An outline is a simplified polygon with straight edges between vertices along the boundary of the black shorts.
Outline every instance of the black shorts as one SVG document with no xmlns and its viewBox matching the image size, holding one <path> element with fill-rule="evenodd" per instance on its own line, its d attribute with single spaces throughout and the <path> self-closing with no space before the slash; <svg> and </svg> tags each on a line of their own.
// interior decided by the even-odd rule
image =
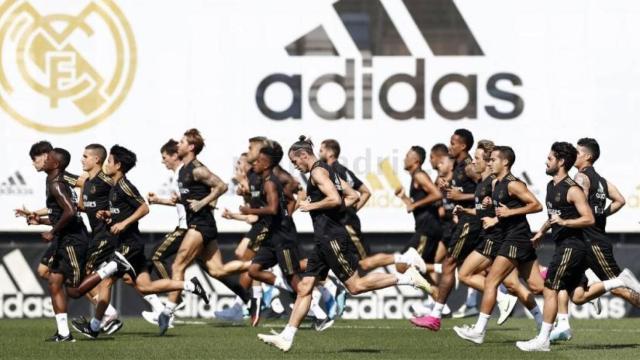
<svg viewBox="0 0 640 360">
<path fill-rule="evenodd" d="M 57 238 L 54 238 L 49 244 L 49 245 L 43 254 L 39 263 L 48 267 L 54 255 L 57 248 Z"/>
<path fill-rule="evenodd" d="M 439 237 L 430 234 L 426 232 L 415 232 L 412 236 L 405 251 L 410 247 L 415 248 L 425 262 L 429 264 L 433 264 L 435 260 L 435 256 L 437 251 L 438 245 L 440 241 Z"/>
<path fill-rule="evenodd" d="M 182 228 L 177 227 L 174 231 L 165 235 L 162 241 L 157 244 L 152 251 L 151 260 L 149 271 L 155 269 L 158 275 L 162 278 L 168 279 L 171 278 L 170 269 L 167 264 L 167 259 L 176 254 L 179 249 L 187 230 Z"/>
<path fill-rule="evenodd" d="M 119 246 L 117 251 L 121 253 L 127 260 L 131 264 L 137 275 L 143 272 L 147 272 L 148 270 L 147 259 L 144 252 L 144 247 L 143 243 L 139 242 L 137 243 L 124 243 Z M 123 274 L 117 274 L 121 276 Z"/>
<path fill-rule="evenodd" d="M 491 259 L 495 259 L 498 255 L 498 253 L 502 245 L 502 240 L 501 236 L 497 236 L 489 234 L 481 236 L 482 240 L 476 248 L 475 251 Z"/>
<path fill-rule="evenodd" d="M 218 236 L 218 232 L 217 227 L 215 222 L 208 224 L 189 224 L 189 229 L 192 229 L 200 233 L 203 239 L 203 244 L 205 249 L 209 243 L 217 240 Z"/>
<path fill-rule="evenodd" d="M 51 258 L 49 265 L 50 272 L 62 274 L 65 279 L 65 285 L 74 288 L 79 286 L 84 276 L 84 264 L 87 250 L 86 239 L 84 244 L 76 241 L 65 241 L 57 240 L 61 242 L 55 249 L 54 255 Z"/>
<path fill-rule="evenodd" d="M 259 264 L 263 269 L 267 269 L 277 265 L 279 265 L 284 275 L 289 276 L 300 273 L 300 260 L 297 247 L 287 247 L 273 246 L 270 244 L 265 244 L 260 247 L 256 255 L 252 261 L 252 263 Z"/>
<path fill-rule="evenodd" d="M 552 260 L 548 268 L 547 275 L 545 282 L 545 287 L 558 291 L 563 290 L 572 291 L 579 286 L 587 268 L 586 260 L 587 254 L 586 246 L 582 240 L 576 239 L 565 239 L 563 242 L 556 244 L 556 246 Z"/>
<path fill-rule="evenodd" d="M 602 280 L 612 279 L 618 276 L 621 272 L 621 271 L 615 259 L 611 243 L 607 241 L 587 241 L 587 266 L 592 269 L 597 276 Z"/>
<path fill-rule="evenodd" d="M 245 238 L 249 239 L 248 249 L 252 250 L 252 251 L 257 253 L 265 239 L 269 236 L 269 229 L 268 225 L 263 222 L 259 221 L 251 225 L 250 230 L 246 233 Z"/>
<path fill-rule="evenodd" d="M 105 231 L 102 231 L 91 235 L 93 236 L 87 251 L 87 256 L 85 264 L 85 273 L 88 274 L 98 269 L 104 263 L 109 261 L 117 247 L 117 238 Z"/>
<path fill-rule="evenodd" d="M 456 259 L 458 263 L 462 263 L 466 258 L 478 245 L 480 241 L 480 233 L 482 228 L 482 224 L 476 217 L 459 217 L 459 221 L 454 228 L 452 238 L 448 249 L 449 255 Z"/>
<path fill-rule="evenodd" d="M 358 256 L 360 260 L 364 259 L 371 253 L 369 245 L 363 240 L 362 234 L 360 230 L 360 226 L 349 225 L 345 225 L 345 229 L 349 237 L 352 248 Z"/>
<path fill-rule="evenodd" d="M 455 225 L 453 221 L 454 220 L 444 220 L 441 222 L 442 234 L 442 239 L 443 243 L 447 245 L 451 243 L 452 236 Z"/>
<path fill-rule="evenodd" d="M 520 264 L 522 264 L 533 261 L 537 259 L 536 251 L 531 241 L 532 235 L 530 231 L 526 229 L 508 232 L 503 235 L 503 241 L 499 251 L 498 255 L 514 260 Z"/>
<path fill-rule="evenodd" d="M 342 228 L 342 235 L 338 229 L 332 232 L 333 236 L 325 235 L 316 235 L 314 248 L 308 258 L 307 267 L 306 271 L 302 276 L 313 276 L 322 279 L 326 278 L 329 270 L 333 271 L 340 281 L 345 282 L 357 271 L 358 263 L 358 256 L 350 244 L 350 240 L 344 228 Z"/>
</svg>

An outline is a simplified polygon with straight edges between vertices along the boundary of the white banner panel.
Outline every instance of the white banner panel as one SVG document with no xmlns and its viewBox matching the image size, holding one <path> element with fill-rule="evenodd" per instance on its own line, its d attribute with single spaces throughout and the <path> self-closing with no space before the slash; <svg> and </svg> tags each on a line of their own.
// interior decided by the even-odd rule
<svg viewBox="0 0 640 360">
<path fill-rule="evenodd" d="M 404 210 L 378 166 L 387 157 L 405 185 L 410 179 L 402 169 L 403 155 L 412 144 L 429 148 L 437 142 L 446 142 L 457 127 L 472 129 L 478 141 L 484 137 L 516 149 L 515 175 L 526 179 L 541 201 L 549 178 L 544 174 L 544 161 L 554 140 L 574 141 L 589 135 L 601 143 L 602 155 L 596 166 L 602 175 L 617 185 L 629 204 L 609 220 L 609 231 L 637 232 L 640 215 L 639 143 L 634 140 L 640 96 L 639 2 L 630 0 L 613 2 L 472 0 L 270 1 L 210 0 L 177 2 L 165 0 L 89 1 L 4 0 L 0 6 L 0 123 L 3 164 L 0 174 L 0 231 L 38 230 L 11 216 L 13 207 L 41 207 L 44 203 L 44 174 L 35 173 L 27 153 L 31 144 L 44 138 L 73 152 L 71 172 L 79 172 L 82 147 L 94 142 L 125 145 L 137 153 L 140 162 L 128 175 L 142 193 L 166 191 L 170 175 L 160 163 L 159 147 L 171 137 L 178 139 L 187 128 L 198 127 L 208 142 L 200 159 L 222 178 L 231 180 L 235 158 L 247 148 L 247 138 L 261 134 L 277 139 L 287 148 L 302 133 L 318 142 L 329 137 L 341 141 L 342 161 L 376 191 L 361 215 L 364 231 L 412 231 L 414 221 Z M 156 206 L 140 223 L 144 231 L 165 231 L 175 226 L 175 211 Z M 230 191 L 219 200 L 219 208 L 237 209 L 241 200 Z M 219 218 L 220 231 L 245 231 L 248 226 Z M 312 230 L 307 214 L 295 214 L 300 231 Z M 534 229 L 545 219 L 544 213 L 530 218 Z M 292 168 L 286 158 L 282 166 Z"/>
</svg>

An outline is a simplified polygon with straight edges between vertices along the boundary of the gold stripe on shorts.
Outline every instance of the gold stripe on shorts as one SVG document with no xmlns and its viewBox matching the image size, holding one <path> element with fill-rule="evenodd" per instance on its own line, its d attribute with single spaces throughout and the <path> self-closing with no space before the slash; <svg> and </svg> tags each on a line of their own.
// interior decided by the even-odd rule
<svg viewBox="0 0 640 360">
<path fill-rule="evenodd" d="M 600 247 L 596 245 L 592 245 L 592 249 L 595 255 L 597 260 L 605 274 L 611 279 L 616 277 L 613 272 L 606 259 Z"/>
<path fill-rule="evenodd" d="M 466 222 L 463 226 L 463 229 L 455 245 L 452 255 L 456 259 L 460 254 L 465 243 L 466 242 L 469 231 L 470 224 Z"/>
<path fill-rule="evenodd" d="M 344 272 L 350 276 L 354 273 L 353 272 L 349 264 L 344 257 L 340 249 L 340 247 L 337 241 L 338 240 L 332 240 L 331 239 L 330 244 Z"/>
<path fill-rule="evenodd" d="M 561 279 L 565 272 L 568 264 L 571 257 L 572 249 L 570 248 L 565 248 L 563 256 L 560 265 L 558 268 L 558 270 L 555 275 L 554 280 L 552 284 L 553 289 L 557 290 L 557 288 Z"/>
<path fill-rule="evenodd" d="M 367 255 L 365 250 L 361 242 L 361 241 L 356 232 L 351 225 L 346 225 L 345 227 L 349 235 L 351 240 L 356 248 L 359 254 L 361 259 L 363 259 L 367 257 Z"/>
</svg>

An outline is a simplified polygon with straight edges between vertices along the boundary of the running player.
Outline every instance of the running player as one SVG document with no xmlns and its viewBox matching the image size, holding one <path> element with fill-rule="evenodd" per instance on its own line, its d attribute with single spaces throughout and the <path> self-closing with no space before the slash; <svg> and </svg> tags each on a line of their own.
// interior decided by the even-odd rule
<svg viewBox="0 0 640 360">
<path fill-rule="evenodd" d="M 463 263 L 464 259 L 475 249 L 478 244 L 479 235 L 482 225 L 477 217 L 468 215 L 461 212 L 457 217 L 458 221 L 453 231 L 452 240 L 448 248 L 448 254 L 442 265 L 443 270 L 438 287 L 438 295 L 432 311 L 429 315 L 413 318 L 411 321 L 414 325 L 436 331 L 440 330 L 442 311 L 450 293 L 454 286 L 456 268 Z M 451 137 L 449 153 L 456 161 L 454 166 L 453 175 L 450 185 L 441 180 L 438 186 L 446 190 L 446 199 L 464 208 L 474 208 L 474 195 L 476 187 L 476 176 L 469 153 L 474 143 L 473 133 L 465 129 L 457 129 Z"/>
<path fill-rule="evenodd" d="M 205 145 L 204 140 L 197 129 L 191 129 L 185 132 L 178 145 L 178 153 L 184 164 L 179 174 L 180 200 L 186 209 L 188 229 L 172 265 L 172 279 L 177 280 L 183 280 L 186 268 L 197 258 L 201 258 L 210 276 L 221 279 L 229 275 L 246 271 L 250 263 L 236 260 L 224 264 L 217 240 L 218 233 L 211 204 L 227 191 L 227 185 L 223 182 L 196 158 Z M 180 290 L 170 294 L 163 310 L 158 319 L 161 336 L 168 330 L 170 320 L 180 296 Z M 230 286 L 225 283 L 229 288 L 248 302 L 250 298 L 241 286 Z"/>
<path fill-rule="evenodd" d="M 566 142 L 556 142 L 552 146 L 546 162 L 546 173 L 554 178 L 547 185 L 546 201 L 549 219 L 532 239 L 536 247 L 548 229 L 552 229 L 551 239 L 556 243 L 553 259 L 550 264 L 543 292 L 544 299 L 543 322 L 539 334 L 529 341 L 520 341 L 515 344 L 521 351 L 550 351 L 549 337 L 558 310 L 558 291 L 567 290 L 575 303 L 581 304 L 606 292 L 616 288 L 627 287 L 637 292 L 640 291 L 640 284 L 630 271 L 626 269 L 613 279 L 593 284 L 585 290 L 579 284 L 586 269 L 587 248 L 583 230 L 595 224 L 595 219 L 585 195 L 579 185 L 567 175 L 576 161 L 577 151 L 574 146 Z"/>
<path fill-rule="evenodd" d="M 313 146 L 310 140 L 302 137 L 289 149 L 289 157 L 296 168 L 304 173 L 311 173 L 306 192 L 309 199 L 299 203 L 300 211 L 309 212 L 313 222 L 315 247 L 308 261 L 307 269 L 298 286 L 298 295 L 288 324 L 282 333 L 270 335 L 258 334 L 259 339 L 286 352 L 291 348 L 296 331 L 310 308 L 312 290 L 317 281 L 326 277 L 329 270 L 333 271 L 344 284 L 352 295 L 396 285 L 408 285 L 419 287 L 425 291 L 430 291 L 430 284 L 412 267 L 404 274 L 371 273 L 361 278 L 357 272 L 358 259 L 349 244 L 348 234 L 340 222 L 342 215 L 341 210 L 344 205 L 341 195 L 341 182 L 328 164 L 317 160 L 313 152 Z"/>
<path fill-rule="evenodd" d="M 606 234 L 606 225 L 607 217 L 616 213 L 625 205 L 625 199 L 612 182 L 600 176 L 596 171 L 593 166 L 600 156 L 600 148 L 598 142 L 591 138 L 583 138 L 577 141 L 577 155 L 575 166 L 578 172 L 574 178 L 577 184 L 581 186 L 587 198 L 595 219 L 595 226 L 583 229 L 587 244 L 587 260 L 590 269 L 586 273 L 590 283 L 602 279 L 609 280 L 618 276 L 621 271 L 614 257 L 612 245 Z M 569 340 L 573 337 L 569 322 L 569 298 L 567 292 L 563 290 L 558 293 L 558 311 L 557 320 L 550 337 L 550 341 Z M 627 288 L 617 288 L 611 290 L 611 294 L 622 298 L 636 307 L 640 307 L 640 295 Z M 610 206 L 606 206 L 607 199 L 611 200 Z"/>
</svg>

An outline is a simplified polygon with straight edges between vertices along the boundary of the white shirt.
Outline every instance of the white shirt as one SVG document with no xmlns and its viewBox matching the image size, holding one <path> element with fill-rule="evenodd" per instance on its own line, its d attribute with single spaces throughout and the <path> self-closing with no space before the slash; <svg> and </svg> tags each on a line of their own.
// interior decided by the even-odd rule
<svg viewBox="0 0 640 360">
<path fill-rule="evenodd" d="M 178 224 L 179 228 L 183 229 L 187 229 L 186 209 L 185 209 L 184 205 L 180 203 L 180 192 L 178 182 L 179 172 L 183 165 L 184 164 L 180 164 L 176 170 L 175 169 L 174 174 L 171 179 L 170 184 L 171 191 L 175 193 L 178 197 L 178 201 L 175 206 L 177 211 L 178 217 Z"/>
</svg>

